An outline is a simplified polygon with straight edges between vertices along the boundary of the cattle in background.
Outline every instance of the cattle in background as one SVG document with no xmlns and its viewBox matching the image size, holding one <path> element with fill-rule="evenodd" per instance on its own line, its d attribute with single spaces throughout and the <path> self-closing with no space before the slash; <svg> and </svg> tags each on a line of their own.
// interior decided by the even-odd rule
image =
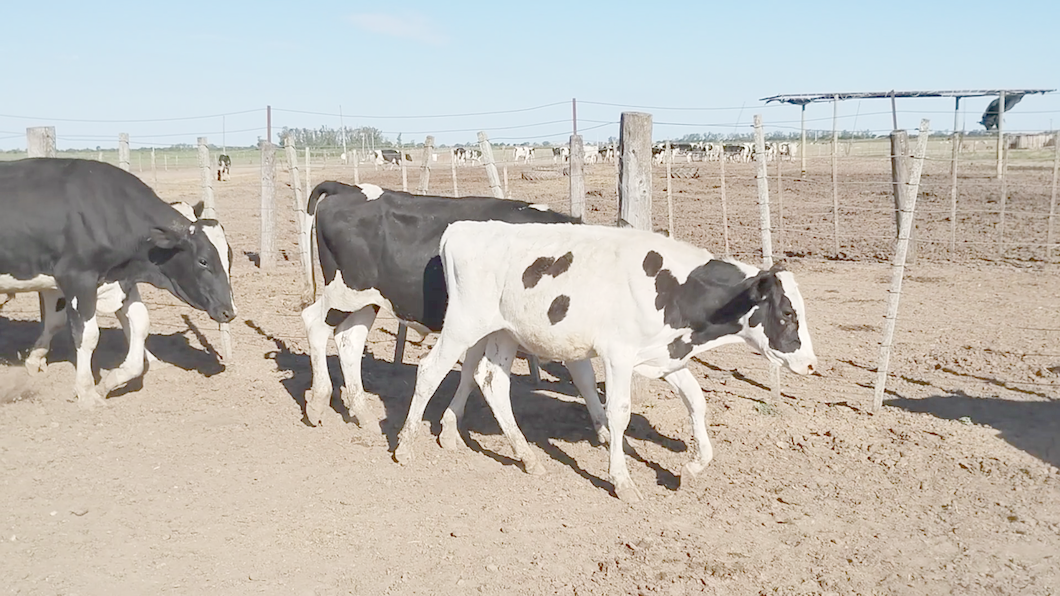
<svg viewBox="0 0 1060 596">
<path fill-rule="evenodd" d="M 125 293 L 120 282 L 109 282 L 100 286 L 97 291 L 97 313 L 115 314 L 121 325 L 128 344 L 127 356 L 120 366 L 107 375 L 99 387 L 99 394 L 104 397 L 145 373 L 145 362 L 158 362 L 157 358 L 146 349 L 145 343 L 149 330 L 149 315 L 135 284 Z M 42 331 L 26 359 L 26 366 L 31 376 L 45 372 L 48 364 L 46 358 L 53 337 L 66 323 L 66 299 L 58 289 L 40 291 Z M 203 220 L 202 230 L 221 256 L 225 274 L 229 281 L 232 262 L 232 252 L 221 224 L 215 220 Z M 193 206 L 183 202 L 175 202 L 169 204 L 192 223 L 201 220 L 205 203 L 200 202 Z"/>
<path fill-rule="evenodd" d="M 559 146 L 555 147 L 552 147 L 553 163 L 562 162 L 567 162 L 569 159 L 569 147 L 565 146 Z"/>
<path fill-rule="evenodd" d="M 306 419 L 315 426 L 331 402 L 332 386 L 326 363 L 327 339 L 335 337 L 344 378 L 341 398 L 350 412 L 364 425 L 364 392 L 361 377 L 361 358 L 366 339 L 380 307 L 391 312 L 412 330 L 422 334 L 442 329 L 448 296 L 438 254 L 441 235 L 453 221 L 489 219 L 512 222 L 571 223 L 575 219 L 526 202 L 485 197 L 443 198 L 386 190 L 371 184 L 350 186 L 326 181 L 313 190 L 306 208 L 315 226 L 319 263 L 326 284 L 321 296 L 301 312 L 308 336 L 313 379 L 306 401 Z M 600 406 L 591 365 L 585 363 L 569 367 L 576 384 L 584 396 L 599 433 L 603 433 L 603 410 Z M 469 352 L 454 402 L 460 412 L 473 383 L 471 374 L 480 356 Z M 453 444 L 456 439 L 450 431 L 442 445 Z M 315 270 L 306 273 L 313 281 L 315 298 Z M 455 431 L 455 419 L 448 426 Z"/>
<path fill-rule="evenodd" d="M 528 163 L 533 161 L 533 147 L 525 146 L 518 146 L 514 148 L 514 161 L 518 162 L 521 160 Z"/>
<path fill-rule="evenodd" d="M 599 151 L 601 160 L 608 162 L 612 162 L 616 159 L 617 151 L 617 147 L 613 142 L 600 146 Z"/>
<path fill-rule="evenodd" d="M 780 142 L 778 148 L 778 157 L 783 160 L 788 161 L 793 161 L 798 152 L 799 145 L 797 143 L 789 142 Z"/>
<path fill-rule="evenodd" d="M 982 117 L 980 124 L 984 126 L 986 130 L 993 130 L 997 128 L 999 120 L 999 116 L 998 112 L 1000 103 L 1000 96 L 989 104 Z M 1001 113 L 1010 111 L 1014 106 L 1022 100 L 1024 96 L 1021 94 L 1005 94 L 1004 108 Z"/>
<path fill-rule="evenodd" d="M 749 143 L 735 144 L 731 143 L 723 145 L 723 151 L 725 159 L 732 162 L 747 162 L 751 159 L 753 143 Z"/>
<path fill-rule="evenodd" d="M 387 165 L 400 166 L 402 155 L 399 151 L 392 149 L 378 149 L 373 151 L 375 165 Z M 407 161 L 413 161 L 410 155 L 406 153 L 403 158 Z"/>
<path fill-rule="evenodd" d="M 528 472 L 544 472 L 512 417 L 509 376 L 517 348 L 553 361 L 570 362 L 600 357 L 604 368 L 611 479 L 619 499 L 634 501 L 641 497 L 626 468 L 623 437 L 631 416 L 630 386 L 632 374 L 665 379 L 679 394 L 689 410 L 696 447 L 696 457 L 682 468 L 682 483 L 699 474 L 713 457 L 705 423 L 706 405 L 700 385 L 687 366 L 691 358 L 714 347 L 743 341 L 772 363 L 785 366 L 797 374 L 810 374 L 817 365 L 801 295 L 791 273 L 776 268 L 765 271 L 734 261 L 715 259 L 709 251 L 650 232 L 628 228 L 459 221 L 451 224 L 441 238 L 440 257 L 449 296 L 445 325 L 437 342 L 418 367 L 415 392 L 394 455 L 401 464 L 411 460 L 413 443 L 428 400 L 463 353 L 485 353 L 474 376 L 513 450 Z"/>
<path fill-rule="evenodd" d="M 218 156 L 218 160 L 217 181 L 227 181 L 230 175 L 231 159 L 229 155 L 223 153 Z"/>
<path fill-rule="evenodd" d="M 453 149 L 453 154 L 454 158 L 459 165 L 464 165 L 469 161 L 473 164 L 481 164 L 482 154 L 480 149 L 470 148 L 458 147 Z"/>
<path fill-rule="evenodd" d="M 599 159 L 599 148 L 593 144 L 586 144 L 583 146 L 584 160 L 584 164 L 596 164 Z"/>
<path fill-rule="evenodd" d="M 0 293 L 39 292 L 57 289 L 66 299 L 65 310 L 72 332 L 76 354 L 75 392 L 81 407 L 89 408 L 106 403 L 95 387 L 90 362 L 100 336 L 96 313 L 103 309 L 114 313 L 139 282 L 147 283 L 169 291 L 193 308 L 206 311 L 216 322 L 229 322 L 235 317 L 231 287 L 220 254 L 205 232 L 206 220 L 190 222 L 133 174 L 111 165 L 89 160 L 50 158 L 0 162 L 0 204 L 4 205 L 5 216 L 0 219 Z M 117 281 L 116 291 L 100 309 L 98 291 L 101 285 Z"/>
</svg>

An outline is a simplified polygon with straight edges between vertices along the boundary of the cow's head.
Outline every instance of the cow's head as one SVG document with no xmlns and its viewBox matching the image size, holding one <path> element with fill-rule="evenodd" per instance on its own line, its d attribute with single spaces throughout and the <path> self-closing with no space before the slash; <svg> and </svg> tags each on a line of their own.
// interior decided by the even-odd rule
<svg viewBox="0 0 1060 596">
<path fill-rule="evenodd" d="M 748 280 L 750 299 L 755 305 L 747 314 L 741 335 L 745 341 L 761 353 L 772 363 L 783 366 L 800 375 L 811 374 L 817 364 L 807 321 L 804 302 L 793 275 L 778 265 L 769 270 L 761 272 Z"/>
<path fill-rule="evenodd" d="M 148 257 L 161 273 L 160 285 L 194 308 L 207 312 L 211 318 L 219 322 L 230 322 L 236 314 L 228 272 L 231 264 L 231 252 L 219 223 L 211 219 L 199 219 L 191 222 L 153 228 L 150 232 Z"/>
</svg>

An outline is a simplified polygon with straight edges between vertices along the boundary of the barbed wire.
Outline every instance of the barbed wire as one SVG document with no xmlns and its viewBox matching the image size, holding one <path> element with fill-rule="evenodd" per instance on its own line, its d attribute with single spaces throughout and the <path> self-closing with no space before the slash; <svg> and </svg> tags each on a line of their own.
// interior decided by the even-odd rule
<svg viewBox="0 0 1060 596">
<path fill-rule="evenodd" d="M 261 112 L 266 112 L 265 108 L 254 109 L 198 116 L 176 117 L 157 118 L 149 119 L 85 119 L 27 116 L 4 114 L 0 114 L 0 118 L 6 118 L 26 120 L 47 121 L 78 123 L 93 123 L 108 124 L 131 123 L 151 123 L 185 121 L 217 118 Z"/>
</svg>

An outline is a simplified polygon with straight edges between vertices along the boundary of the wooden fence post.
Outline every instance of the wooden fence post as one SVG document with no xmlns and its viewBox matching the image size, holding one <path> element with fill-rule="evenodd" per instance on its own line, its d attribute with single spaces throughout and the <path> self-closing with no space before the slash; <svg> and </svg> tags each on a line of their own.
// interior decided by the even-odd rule
<svg viewBox="0 0 1060 596">
<path fill-rule="evenodd" d="M 430 178 L 431 162 L 434 152 L 434 136 L 428 135 L 425 140 L 422 155 L 421 177 L 418 189 L 418 193 L 424 195 L 428 193 Z"/>
<path fill-rule="evenodd" d="M 259 255 L 259 267 L 264 270 L 273 270 L 275 263 L 274 235 L 275 163 L 275 146 L 270 142 L 266 140 L 260 143 L 261 159 L 261 231 Z"/>
<path fill-rule="evenodd" d="M 778 197 L 777 201 L 778 213 L 778 238 L 777 242 L 779 249 L 783 255 L 784 225 L 783 190 L 782 173 L 782 165 L 783 159 L 781 158 L 778 145 L 778 149 L 776 157 L 776 170 Z"/>
<path fill-rule="evenodd" d="M 673 180 L 672 170 L 673 158 L 673 154 L 670 141 L 668 139 L 665 143 L 664 152 L 666 159 L 666 188 L 667 208 L 668 222 L 667 233 L 670 238 L 675 238 L 672 188 Z"/>
<path fill-rule="evenodd" d="M 998 178 L 1002 179 L 1004 175 L 1004 167 L 1003 163 L 1005 158 L 1004 145 L 1004 130 L 1003 123 L 1005 108 L 1005 103 L 1006 95 L 1005 91 L 1001 91 L 998 98 L 997 127 L 997 138 L 996 173 Z"/>
<path fill-rule="evenodd" d="M 302 267 L 303 287 L 303 301 L 310 298 L 312 291 L 311 269 L 312 265 L 309 241 L 308 219 L 306 211 L 306 204 L 302 190 L 297 153 L 292 136 L 288 135 L 284 140 L 284 146 L 290 174 L 293 193 L 293 207 L 298 230 L 300 263 Z"/>
<path fill-rule="evenodd" d="M 55 126 L 47 126 L 45 127 L 29 127 L 26 129 L 27 139 L 27 157 L 32 158 L 52 158 L 56 157 L 55 141 Z"/>
<path fill-rule="evenodd" d="M 119 133 L 118 159 L 120 168 L 128 172 L 130 170 L 129 138 L 128 133 Z"/>
<path fill-rule="evenodd" d="M 832 153 L 832 183 L 833 205 L 834 243 L 834 254 L 837 259 L 840 251 L 839 232 L 839 209 L 838 186 L 838 134 L 837 129 L 838 107 L 838 95 L 834 97 L 833 108 Z"/>
<path fill-rule="evenodd" d="M 402 141 L 398 145 L 398 161 L 400 165 L 402 184 L 402 192 L 408 192 L 408 182 L 407 169 L 405 159 L 405 154 Z"/>
<path fill-rule="evenodd" d="M 1054 161 L 1051 198 L 1047 234 L 1047 258 L 1051 259 L 1055 248 L 1054 241 L 1054 220 L 1056 212 L 1058 183 L 1058 175 L 1060 175 L 1060 131 L 1054 134 Z"/>
<path fill-rule="evenodd" d="M 312 185 L 310 180 L 311 176 L 311 155 L 310 146 L 305 146 L 305 187 L 304 185 L 306 199 L 312 190 Z M 301 209 L 305 209 L 304 203 Z"/>
<path fill-rule="evenodd" d="M 622 112 L 620 120 L 620 142 L 618 197 L 619 204 L 618 227 L 631 227 L 651 231 L 653 227 L 652 220 L 652 114 L 636 112 Z"/>
<path fill-rule="evenodd" d="M 764 135 L 761 115 L 753 115 L 756 150 L 756 176 L 760 222 L 760 231 L 762 250 L 762 269 L 770 269 L 773 265 L 773 259 L 768 184 L 767 157 L 765 150 Z M 778 364 L 770 364 L 770 378 L 771 394 L 774 401 L 779 401 L 781 397 L 781 371 Z"/>
<path fill-rule="evenodd" d="M 999 258 L 1003 256 L 1004 252 L 1005 231 L 1007 204 L 1007 182 L 1005 174 L 1007 155 L 1007 150 L 1002 146 L 998 164 L 998 177 L 1000 185 L 1000 203 L 997 248 L 997 254 Z M 999 144 L 1004 140 L 1004 136 L 999 132 Z M 999 131 L 1001 127 L 999 115 Z"/>
<path fill-rule="evenodd" d="M 903 207 L 902 202 L 904 198 L 902 191 L 902 184 L 909 179 L 908 166 L 906 159 L 908 152 L 908 133 L 903 130 L 894 130 L 890 136 L 890 144 L 892 175 L 892 190 L 894 197 L 895 208 L 896 238 L 902 237 L 902 213 Z"/>
<path fill-rule="evenodd" d="M 892 265 L 891 287 L 888 296 L 884 327 L 879 356 L 872 408 L 873 413 L 882 407 L 889 367 L 889 362 L 897 316 L 906 259 L 922 170 L 927 148 L 929 121 L 925 118 L 921 123 L 914 161 L 909 177 L 898 180 L 896 190 L 902 197 L 897 201 L 901 206 L 899 232 L 899 236 Z M 892 135 L 906 135 L 905 131 L 893 131 Z M 899 173 L 904 176 L 906 169 L 900 168 Z"/>
<path fill-rule="evenodd" d="M 806 142 L 805 116 L 806 110 L 806 105 L 805 103 L 801 105 L 801 144 L 800 148 L 801 158 L 801 175 L 805 177 L 806 171 L 806 155 L 807 151 Z"/>
<path fill-rule="evenodd" d="M 206 137 L 198 137 L 198 156 L 200 169 L 202 189 L 202 198 L 204 205 L 202 214 L 203 218 L 212 219 L 217 219 L 216 207 L 213 189 L 213 171 L 211 165 L 211 159 Z M 230 327 L 230 323 L 219 323 L 219 329 L 221 334 L 222 358 L 226 367 L 233 365 L 233 348 Z M 227 255 L 218 255 L 223 259 L 227 259 Z"/>
<path fill-rule="evenodd" d="M 203 218 L 216 219 L 216 213 L 212 181 L 213 179 L 209 149 L 207 143 L 207 137 L 198 137 L 197 141 L 198 157 L 198 161 L 200 169 L 200 178 L 202 189 L 202 198 L 204 205 Z"/>
<path fill-rule="evenodd" d="M 569 202 L 570 214 L 574 217 L 584 220 L 585 210 L 584 156 L 584 147 L 582 135 L 572 134 L 570 138 L 569 189 Z"/>
<path fill-rule="evenodd" d="M 719 160 L 720 168 L 720 181 L 721 209 L 723 233 L 724 245 L 724 257 L 731 257 L 731 252 L 727 212 L 727 196 L 726 187 L 725 164 L 727 159 L 723 144 L 723 149 Z"/>
<path fill-rule="evenodd" d="M 458 188 L 456 164 L 455 149 L 450 149 L 450 158 L 451 174 L 453 190 L 453 196 L 454 198 L 459 196 Z"/>
<path fill-rule="evenodd" d="M 957 196 L 957 179 L 958 161 L 960 152 L 961 134 L 957 131 L 955 126 L 953 134 L 953 140 L 951 170 L 951 192 L 950 233 L 951 237 L 950 242 L 950 257 L 951 261 L 955 257 L 956 249 Z"/>
<path fill-rule="evenodd" d="M 157 174 L 156 159 L 155 148 L 152 147 L 151 152 L 151 169 L 153 181 L 154 186 L 157 188 L 158 183 Z"/>
<path fill-rule="evenodd" d="M 359 168 L 359 155 L 357 149 L 352 149 L 353 161 L 353 174 L 354 184 L 360 185 Z"/>
<path fill-rule="evenodd" d="M 509 190 L 509 178 L 508 165 L 506 164 L 502 166 L 503 180 L 503 191 L 504 197 L 510 199 L 511 197 Z"/>
<path fill-rule="evenodd" d="M 498 172 L 495 163 L 492 148 L 487 136 L 483 130 L 478 133 L 478 139 L 483 157 L 483 162 L 486 169 L 488 179 L 492 194 L 497 198 L 504 198 L 504 194 L 501 185 Z"/>
</svg>

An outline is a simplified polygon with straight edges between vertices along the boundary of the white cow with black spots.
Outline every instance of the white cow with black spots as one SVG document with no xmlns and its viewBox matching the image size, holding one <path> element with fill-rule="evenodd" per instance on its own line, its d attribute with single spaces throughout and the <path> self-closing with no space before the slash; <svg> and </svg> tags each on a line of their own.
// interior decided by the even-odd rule
<svg viewBox="0 0 1060 596">
<path fill-rule="evenodd" d="M 697 449 L 694 460 L 682 468 L 683 481 L 696 476 L 713 458 L 705 423 L 706 405 L 700 386 L 686 365 L 693 356 L 720 345 L 743 341 L 771 361 L 802 375 L 812 372 L 816 363 L 802 298 L 792 274 L 777 268 L 765 271 L 734 261 L 716 259 L 706 250 L 652 233 L 633 229 L 559 224 L 512 224 L 489 222 L 453 222 L 442 236 L 439 250 L 449 296 L 445 325 L 435 346 L 419 365 L 414 395 L 394 456 L 402 464 L 412 458 L 412 444 L 427 402 L 442 380 L 464 352 L 486 353 L 474 376 L 516 454 L 528 472 L 544 471 L 513 419 L 509 393 L 510 368 L 518 346 L 545 359 L 571 363 L 599 356 L 604 364 L 611 478 L 618 498 L 636 501 L 640 496 L 627 470 L 621 443 L 631 415 L 630 382 L 634 372 L 650 378 L 663 378 L 679 393 L 689 411 Z"/>
</svg>

